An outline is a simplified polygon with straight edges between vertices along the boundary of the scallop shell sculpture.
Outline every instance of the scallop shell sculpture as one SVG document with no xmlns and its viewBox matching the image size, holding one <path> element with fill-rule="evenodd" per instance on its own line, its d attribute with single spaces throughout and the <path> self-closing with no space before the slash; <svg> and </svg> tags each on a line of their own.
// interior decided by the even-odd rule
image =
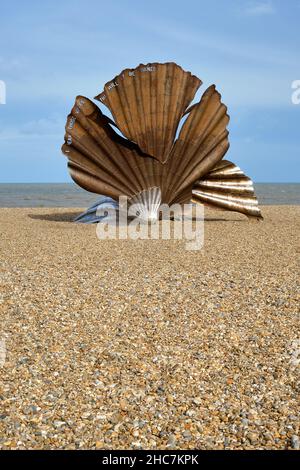
<svg viewBox="0 0 300 470">
<path fill-rule="evenodd" d="M 229 147 L 227 126 L 229 122 L 227 107 L 221 102 L 221 96 L 213 85 L 206 90 L 199 102 L 189 107 L 202 81 L 174 63 L 152 63 L 132 69 L 126 69 L 105 85 L 104 91 L 95 98 L 108 107 L 115 121 L 109 118 L 88 98 L 79 95 L 67 119 L 65 141 L 61 151 L 68 157 L 68 166 L 73 180 L 86 190 L 118 200 L 119 196 L 126 196 L 131 204 L 135 205 L 141 218 L 151 220 L 158 218 L 160 205 L 164 203 L 171 205 L 192 202 L 243 213 L 249 217 L 262 218 L 251 179 L 232 163 L 223 159 Z"/>
</svg>

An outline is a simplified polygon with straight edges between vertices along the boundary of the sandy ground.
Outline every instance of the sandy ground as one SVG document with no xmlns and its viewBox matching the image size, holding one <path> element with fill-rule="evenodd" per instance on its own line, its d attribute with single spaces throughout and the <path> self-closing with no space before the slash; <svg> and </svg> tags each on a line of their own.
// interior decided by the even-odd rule
<svg viewBox="0 0 300 470">
<path fill-rule="evenodd" d="M 204 250 L 187 252 L 182 241 L 153 240 L 121 241 L 97 239 L 95 227 L 70 223 L 79 210 L 74 209 L 0 209 L 1 222 L 0 449 L 73 449 L 188 448 L 211 449 L 272 449 L 299 448 L 299 394 L 300 332 L 297 293 L 300 207 L 263 207 L 264 221 L 251 223 L 243 215 L 206 210 Z"/>
</svg>

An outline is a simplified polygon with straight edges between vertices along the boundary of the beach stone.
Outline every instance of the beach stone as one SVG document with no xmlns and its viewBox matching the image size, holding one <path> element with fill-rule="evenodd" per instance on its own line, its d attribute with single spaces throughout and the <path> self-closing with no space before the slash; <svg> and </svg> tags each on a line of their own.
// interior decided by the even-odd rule
<svg viewBox="0 0 300 470">
<path fill-rule="evenodd" d="M 170 435 L 168 439 L 167 446 L 170 447 L 175 447 L 176 443 L 176 436 L 174 435 Z"/>
<path fill-rule="evenodd" d="M 54 420 L 54 424 L 53 422 L 55 428 L 59 429 L 66 425 L 67 424 L 63 421 L 56 420 L 55 422 Z"/>
<path fill-rule="evenodd" d="M 192 435 L 190 431 L 186 430 L 187 431 L 184 431 L 182 435 L 183 435 L 184 439 L 189 440 L 192 438 Z"/>
<path fill-rule="evenodd" d="M 94 226 L 69 222 L 83 209 L 1 208 L 1 289 L 0 338 L 5 337 L 9 361 L 1 368 L 0 389 L 1 410 L 0 425 L 0 449 L 208 449 L 263 449 L 278 450 L 299 448 L 299 368 L 293 361 L 298 360 L 298 266 L 295 248 L 299 230 L 299 207 L 264 206 L 264 222 L 252 225 L 240 214 L 206 210 L 204 251 L 187 251 L 182 240 L 98 240 Z M 16 231 L 16 219 L 22 229 Z M 275 304 L 282 299 L 281 307 Z"/>
<path fill-rule="evenodd" d="M 292 449 L 299 450 L 300 448 L 300 440 L 298 436 L 297 435 L 293 435 L 291 438 L 291 445 Z"/>
<path fill-rule="evenodd" d="M 229 438 L 225 437 L 224 440 L 224 446 L 225 448 L 229 446 L 230 445 L 230 441 Z"/>
</svg>

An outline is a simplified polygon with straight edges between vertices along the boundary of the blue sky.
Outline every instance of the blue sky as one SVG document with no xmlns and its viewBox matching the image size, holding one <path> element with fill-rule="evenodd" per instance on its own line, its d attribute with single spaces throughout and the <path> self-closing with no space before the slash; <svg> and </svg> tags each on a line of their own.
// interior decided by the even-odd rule
<svg viewBox="0 0 300 470">
<path fill-rule="evenodd" d="M 198 93 L 198 98 L 211 83 L 215 83 L 229 109 L 231 147 L 226 157 L 236 163 L 256 182 L 299 182 L 300 134 L 300 105 L 291 104 L 292 82 L 300 79 L 300 36 L 299 32 L 300 0 L 148 0 L 97 0 L 42 0 L 13 0 L 1 3 L 0 10 L 0 79 L 6 82 L 6 105 L 0 105 L 0 157 L 1 161 L 0 182 L 70 182 L 65 158 L 59 150 L 63 141 L 65 120 L 77 93 L 91 98 L 101 91 L 105 83 L 126 67 L 133 67 L 141 63 L 174 61 L 201 78 L 204 82 Z"/>
</svg>

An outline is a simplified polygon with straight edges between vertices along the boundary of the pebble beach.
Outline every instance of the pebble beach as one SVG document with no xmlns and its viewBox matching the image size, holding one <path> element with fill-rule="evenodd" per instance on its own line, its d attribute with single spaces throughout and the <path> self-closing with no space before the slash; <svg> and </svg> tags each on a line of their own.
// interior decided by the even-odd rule
<svg viewBox="0 0 300 470">
<path fill-rule="evenodd" d="M 82 210 L 71 208 L 1 208 L 0 365 L 0 449 L 300 449 L 300 380 L 299 245 L 300 206 L 263 206 L 264 222 L 254 222 L 239 214 L 205 209 L 204 248 L 198 251 L 186 251 L 183 240 L 98 240 L 95 225 L 82 225 L 71 222 Z"/>
</svg>

